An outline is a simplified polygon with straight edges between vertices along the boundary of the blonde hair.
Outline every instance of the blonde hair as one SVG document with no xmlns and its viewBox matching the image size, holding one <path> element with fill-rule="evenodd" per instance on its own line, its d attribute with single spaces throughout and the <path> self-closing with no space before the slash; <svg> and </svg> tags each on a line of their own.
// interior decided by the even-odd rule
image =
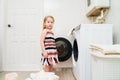
<svg viewBox="0 0 120 80">
<path fill-rule="evenodd" d="M 54 21 L 55 21 L 53 16 L 45 16 L 45 17 L 43 21 L 43 29 L 45 29 L 46 28 L 45 23 L 46 22 L 47 18 L 52 18 L 54 23 Z"/>
</svg>

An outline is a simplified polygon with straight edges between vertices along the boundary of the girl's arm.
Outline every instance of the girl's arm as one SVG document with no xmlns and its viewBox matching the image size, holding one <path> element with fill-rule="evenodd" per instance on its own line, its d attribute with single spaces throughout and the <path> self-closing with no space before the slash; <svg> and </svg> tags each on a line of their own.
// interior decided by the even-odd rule
<svg viewBox="0 0 120 80">
<path fill-rule="evenodd" d="M 47 52 L 45 50 L 44 42 L 47 31 L 48 30 L 43 30 L 43 32 L 42 32 L 40 40 L 42 53 L 44 57 L 47 57 Z"/>
</svg>

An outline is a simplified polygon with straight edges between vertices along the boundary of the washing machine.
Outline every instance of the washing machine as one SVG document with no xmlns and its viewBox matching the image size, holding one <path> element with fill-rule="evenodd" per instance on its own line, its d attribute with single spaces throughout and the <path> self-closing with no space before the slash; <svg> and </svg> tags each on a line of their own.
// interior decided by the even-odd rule
<svg viewBox="0 0 120 80">
<path fill-rule="evenodd" d="M 76 79 L 77 80 L 92 80 L 91 77 L 91 59 L 89 45 L 92 44 L 111 44 L 113 43 L 112 34 L 112 24 L 80 24 L 80 25 L 74 28 L 73 29 L 71 33 L 71 35 L 72 35 L 74 39 L 73 44 L 73 52 L 72 56 L 73 64 L 73 73 Z"/>
<path fill-rule="evenodd" d="M 55 40 L 58 53 L 59 64 L 58 64 L 53 67 L 58 68 L 72 68 L 72 45 L 70 41 L 69 36 L 65 35 L 67 36 L 63 35 L 65 36 L 57 36 Z"/>
</svg>

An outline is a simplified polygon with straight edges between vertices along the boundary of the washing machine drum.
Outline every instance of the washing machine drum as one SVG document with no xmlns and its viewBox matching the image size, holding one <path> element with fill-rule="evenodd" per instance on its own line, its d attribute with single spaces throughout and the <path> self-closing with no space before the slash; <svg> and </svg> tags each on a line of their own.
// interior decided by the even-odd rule
<svg viewBox="0 0 120 80">
<path fill-rule="evenodd" d="M 61 37 L 59 37 L 55 39 L 57 49 L 58 53 L 58 58 L 60 62 L 66 61 L 67 60 L 71 57 L 72 53 L 72 46 L 70 42 L 65 38 Z"/>
</svg>

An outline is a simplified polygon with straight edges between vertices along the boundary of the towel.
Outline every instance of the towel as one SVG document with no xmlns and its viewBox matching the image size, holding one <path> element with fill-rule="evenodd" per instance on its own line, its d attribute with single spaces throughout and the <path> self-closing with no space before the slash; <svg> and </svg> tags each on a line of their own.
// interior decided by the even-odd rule
<svg viewBox="0 0 120 80">
<path fill-rule="evenodd" d="M 30 74 L 30 78 L 26 78 L 25 80 L 59 80 L 59 76 L 55 75 L 55 73 L 53 72 L 46 72 L 43 70 L 41 71 L 36 73 L 32 73 Z"/>
<path fill-rule="evenodd" d="M 91 44 L 90 47 L 91 50 L 95 52 L 100 52 L 106 55 L 120 55 L 120 44 L 109 45 L 95 44 Z"/>
</svg>

